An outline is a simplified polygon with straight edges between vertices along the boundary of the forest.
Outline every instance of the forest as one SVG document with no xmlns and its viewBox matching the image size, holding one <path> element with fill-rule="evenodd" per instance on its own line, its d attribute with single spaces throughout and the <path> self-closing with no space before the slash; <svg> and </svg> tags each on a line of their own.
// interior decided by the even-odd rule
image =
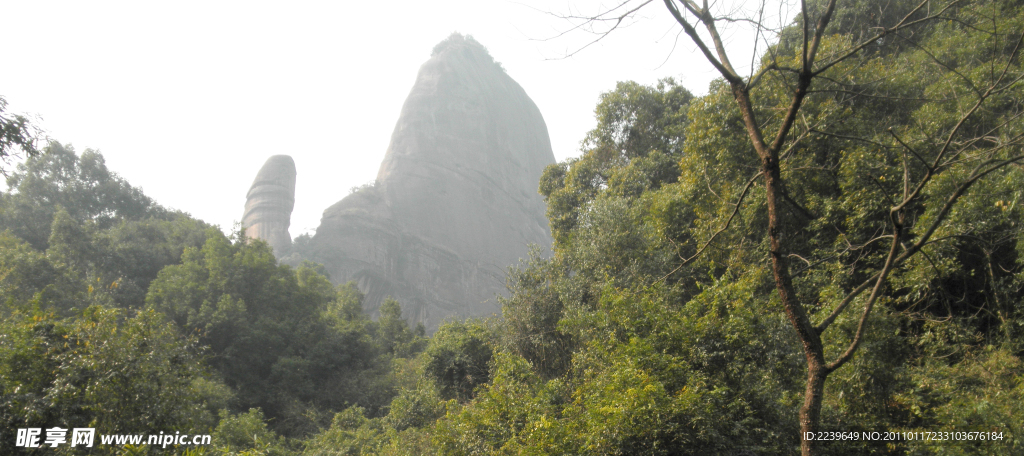
<svg viewBox="0 0 1024 456">
<path fill-rule="evenodd" d="M 581 142 L 580 156 L 547 167 L 539 184 L 554 241 L 550 257 L 536 252 L 510 269 L 500 317 L 447 322 L 431 335 L 405 321 L 401 301 L 385 301 L 376 320 L 367 317 L 357 285 L 332 286 L 321 265 L 307 262 L 296 268 L 278 263 L 267 243 L 224 232 L 184 213 L 164 208 L 108 168 L 101 153 L 53 141 L 34 146 L 31 125 L 0 107 L 0 157 L 8 189 L 0 194 L 0 449 L 4 454 L 359 455 L 757 455 L 796 454 L 979 455 L 1024 453 L 1024 210 L 1024 48 L 1024 1 L 811 1 L 777 36 L 748 77 L 735 70 L 715 26 L 730 19 L 712 16 L 704 2 L 666 0 L 667 9 L 693 44 L 723 76 L 698 97 L 669 77 L 651 85 L 622 81 L 603 95 L 594 110 L 596 126 Z M 11 449 L 17 428 L 93 426 L 98 434 L 143 434 L 167 430 L 212 435 L 211 445 L 158 448 L 142 445 Z M 8 161 L 19 150 L 28 157 L 18 164 Z"/>
</svg>

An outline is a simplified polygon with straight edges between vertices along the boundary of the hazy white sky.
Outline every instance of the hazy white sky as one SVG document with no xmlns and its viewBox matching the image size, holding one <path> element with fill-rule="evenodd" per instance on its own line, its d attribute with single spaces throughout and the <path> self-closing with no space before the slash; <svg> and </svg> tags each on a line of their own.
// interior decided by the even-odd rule
<svg viewBox="0 0 1024 456">
<path fill-rule="evenodd" d="M 350 188 L 374 180 L 401 108 L 421 64 L 429 58 L 433 46 L 455 31 L 474 36 L 538 104 L 547 124 L 557 160 L 578 155 L 579 140 L 594 126 L 593 110 L 600 94 L 613 89 L 617 81 L 634 80 L 648 85 L 671 75 L 696 94 L 704 93 L 715 74 L 684 35 L 674 44 L 680 31 L 660 1 L 643 8 L 637 20 L 602 41 L 566 58 L 594 37 L 581 29 L 544 41 L 573 27 L 573 23 L 547 13 L 584 13 L 599 8 L 598 2 L 513 2 L 502 0 L 359 2 L 323 1 L 258 2 L 201 1 L 148 2 L 0 0 L 0 38 L 4 44 L 0 94 L 7 98 L 9 111 L 29 114 L 52 138 L 82 151 L 88 147 L 102 152 L 110 168 L 165 206 L 182 210 L 228 231 L 241 218 L 247 189 L 265 160 L 276 153 L 292 155 L 298 171 L 291 235 L 314 231 L 324 210 L 349 193 Z M 746 49 L 738 61 L 750 62 L 750 34 L 729 34 L 730 44 Z"/>
</svg>

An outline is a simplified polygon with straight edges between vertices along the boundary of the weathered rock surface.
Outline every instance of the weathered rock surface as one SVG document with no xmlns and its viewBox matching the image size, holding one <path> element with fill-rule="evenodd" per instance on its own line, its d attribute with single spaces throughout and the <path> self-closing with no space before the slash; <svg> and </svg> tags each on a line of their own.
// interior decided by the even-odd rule
<svg viewBox="0 0 1024 456">
<path fill-rule="evenodd" d="M 476 41 L 454 34 L 435 48 L 432 58 L 423 64 L 398 120 L 375 184 L 358 190 L 326 210 L 314 237 L 301 250 L 305 258 L 324 264 L 335 284 L 355 280 L 366 295 L 365 308 L 374 311 L 388 294 L 401 302 L 406 316 L 432 330 L 447 317 L 483 316 L 501 312 L 495 296 L 505 291 L 505 270 L 527 256 L 530 243 L 545 249 L 552 245 L 543 201 L 537 190 L 543 168 L 554 161 L 546 126 L 539 110 L 525 92 Z"/>
<path fill-rule="evenodd" d="M 290 218 L 294 205 L 296 170 L 293 159 L 286 155 L 275 155 L 268 159 L 258 173 L 248 192 L 242 223 L 247 237 L 263 239 L 272 247 L 278 256 L 290 249 L 292 241 L 289 232 Z"/>
</svg>

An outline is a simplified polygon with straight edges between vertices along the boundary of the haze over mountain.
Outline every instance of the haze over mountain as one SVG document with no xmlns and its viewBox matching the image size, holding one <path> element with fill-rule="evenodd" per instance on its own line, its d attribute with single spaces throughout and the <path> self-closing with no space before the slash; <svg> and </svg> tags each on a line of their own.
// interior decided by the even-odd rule
<svg viewBox="0 0 1024 456">
<path fill-rule="evenodd" d="M 298 242 L 284 261 L 298 264 L 303 258 L 324 264 L 334 284 L 356 281 L 366 297 L 364 307 L 373 312 L 388 295 L 400 300 L 406 317 L 432 330 L 448 316 L 482 316 L 501 311 L 495 297 L 504 290 L 505 269 L 528 256 L 531 243 L 547 250 L 551 243 L 544 203 L 537 190 L 543 168 L 554 161 L 546 126 L 537 106 L 477 41 L 455 33 L 434 48 L 431 59 L 422 65 L 395 127 L 390 144 L 374 183 L 360 188 L 326 210 L 314 237 Z M 245 224 L 251 235 L 268 240 L 280 254 L 283 250 L 274 239 L 282 231 L 277 220 L 274 233 L 259 227 L 251 216 L 249 206 L 279 209 L 280 214 L 264 214 L 263 219 L 286 219 L 287 194 L 278 195 L 276 203 L 268 202 L 259 177 L 250 191 Z M 292 161 L 286 157 L 273 157 L 260 172 L 260 176 L 287 175 Z"/>
</svg>

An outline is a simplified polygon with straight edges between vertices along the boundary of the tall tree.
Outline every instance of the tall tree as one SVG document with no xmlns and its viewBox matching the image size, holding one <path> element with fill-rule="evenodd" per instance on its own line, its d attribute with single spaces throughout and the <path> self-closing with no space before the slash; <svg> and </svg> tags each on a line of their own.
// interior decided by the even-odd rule
<svg viewBox="0 0 1024 456">
<path fill-rule="evenodd" d="M 79 156 L 71 146 L 50 142 L 42 152 L 18 165 L 18 170 L 7 179 L 8 193 L 0 195 L 0 226 L 11 231 L 40 250 L 45 250 L 54 214 L 62 207 L 72 219 L 81 223 L 92 221 L 104 230 L 123 220 L 137 220 L 153 216 L 167 216 L 167 211 L 155 203 L 141 191 L 107 168 L 102 153 L 88 149 Z"/>
</svg>

